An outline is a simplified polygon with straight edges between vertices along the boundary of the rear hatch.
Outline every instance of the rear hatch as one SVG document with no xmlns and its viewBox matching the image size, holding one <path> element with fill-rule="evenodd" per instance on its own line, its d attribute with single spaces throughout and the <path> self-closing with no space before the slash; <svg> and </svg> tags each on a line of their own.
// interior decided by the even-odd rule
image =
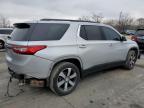
<svg viewBox="0 0 144 108">
<path fill-rule="evenodd" d="M 17 64 L 21 62 L 19 61 L 24 61 L 28 59 L 26 56 L 18 54 L 16 51 L 16 47 L 18 50 L 18 47 L 25 46 L 29 45 L 28 44 L 28 41 L 30 37 L 31 32 L 33 31 L 34 27 L 36 24 L 34 24 L 28 23 L 30 24 L 22 23 L 16 23 L 18 24 L 14 24 L 15 28 L 10 37 L 8 37 L 6 44 L 6 57 L 7 61 L 9 61 L 11 63 Z"/>
<path fill-rule="evenodd" d="M 6 46 L 7 57 L 8 61 L 10 61 L 14 63 L 22 61 L 28 61 L 26 60 L 31 58 L 29 57 L 36 54 L 35 53 L 48 47 L 48 43 L 50 42 L 51 43 L 55 40 L 60 40 L 67 30 L 69 26 L 69 24 L 57 23 L 16 23 L 18 24 L 14 24 L 15 28 L 11 35 L 7 41 Z"/>
</svg>

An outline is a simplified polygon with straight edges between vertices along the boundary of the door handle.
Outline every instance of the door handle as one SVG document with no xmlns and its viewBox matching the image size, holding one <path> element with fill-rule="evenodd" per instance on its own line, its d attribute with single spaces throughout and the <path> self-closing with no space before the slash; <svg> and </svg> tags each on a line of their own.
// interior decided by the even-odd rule
<svg viewBox="0 0 144 108">
<path fill-rule="evenodd" d="M 86 48 L 86 45 L 85 44 L 81 44 L 80 46 L 79 44 L 79 48 Z"/>
</svg>

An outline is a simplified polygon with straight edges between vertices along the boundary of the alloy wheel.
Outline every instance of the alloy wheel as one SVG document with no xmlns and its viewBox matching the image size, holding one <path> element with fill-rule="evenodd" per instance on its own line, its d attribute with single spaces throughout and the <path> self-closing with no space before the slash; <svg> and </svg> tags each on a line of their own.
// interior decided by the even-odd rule
<svg viewBox="0 0 144 108">
<path fill-rule="evenodd" d="M 136 60 L 136 53 L 134 51 L 130 53 L 129 58 L 129 65 L 132 69 L 134 67 Z"/>
<path fill-rule="evenodd" d="M 66 92 L 70 91 L 75 85 L 76 83 L 77 77 L 77 73 L 71 68 L 67 68 L 65 69 L 59 73 L 59 75 L 57 79 L 57 86 L 61 91 Z"/>
</svg>

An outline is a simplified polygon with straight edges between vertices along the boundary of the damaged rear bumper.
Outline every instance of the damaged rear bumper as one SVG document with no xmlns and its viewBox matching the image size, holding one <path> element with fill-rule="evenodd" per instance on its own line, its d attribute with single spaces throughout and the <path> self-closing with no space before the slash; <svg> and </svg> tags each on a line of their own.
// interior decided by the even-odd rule
<svg viewBox="0 0 144 108">
<path fill-rule="evenodd" d="M 41 79 L 33 78 L 29 76 L 23 74 L 19 74 L 15 72 L 9 68 L 8 67 L 9 73 L 11 76 L 12 77 L 16 79 L 21 80 L 21 82 L 25 83 L 26 84 L 30 85 L 34 87 L 46 87 L 47 85 L 47 80 L 45 79 Z"/>
</svg>

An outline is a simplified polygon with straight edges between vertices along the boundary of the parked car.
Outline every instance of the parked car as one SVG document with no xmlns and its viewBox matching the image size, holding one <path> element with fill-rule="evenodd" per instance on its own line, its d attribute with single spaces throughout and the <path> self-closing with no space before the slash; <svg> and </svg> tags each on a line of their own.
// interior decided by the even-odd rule
<svg viewBox="0 0 144 108">
<path fill-rule="evenodd" d="M 138 45 L 140 50 L 143 52 L 144 50 L 144 29 L 137 29 L 136 33 L 134 33 L 136 34 L 132 36 L 131 39 L 136 42 L 137 42 Z"/>
<path fill-rule="evenodd" d="M 9 35 L 10 37 L 10 35 L 13 30 L 12 28 L 0 28 L 0 49 L 4 49 L 5 43 L 6 40 Z"/>
<path fill-rule="evenodd" d="M 80 78 L 87 74 L 92 72 L 96 72 L 101 70 L 117 66 L 123 66 L 127 69 L 133 69 L 139 53 L 139 50 L 136 42 L 129 40 L 128 42 L 120 33 L 110 26 L 102 24 L 98 24 L 93 22 L 70 20 L 43 19 L 36 22 L 30 22 L 18 23 L 14 24 L 15 28 L 11 36 L 7 41 L 6 50 L 6 58 L 9 71 L 11 75 L 18 79 L 22 78 L 27 79 L 32 79 L 30 80 L 36 79 L 39 81 L 46 81 L 46 85 L 50 87 L 53 92 L 59 95 L 66 95 L 72 92 L 76 87 L 79 82 Z"/>
<path fill-rule="evenodd" d="M 128 35 L 134 35 L 136 31 L 134 30 L 127 30 L 124 32 Z"/>
<path fill-rule="evenodd" d="M 131 39 L 131 38 L 135 33 L 137 31 L 133 30 L 126 30 L 123 34 L 127 39 Z"/>
</svg>

